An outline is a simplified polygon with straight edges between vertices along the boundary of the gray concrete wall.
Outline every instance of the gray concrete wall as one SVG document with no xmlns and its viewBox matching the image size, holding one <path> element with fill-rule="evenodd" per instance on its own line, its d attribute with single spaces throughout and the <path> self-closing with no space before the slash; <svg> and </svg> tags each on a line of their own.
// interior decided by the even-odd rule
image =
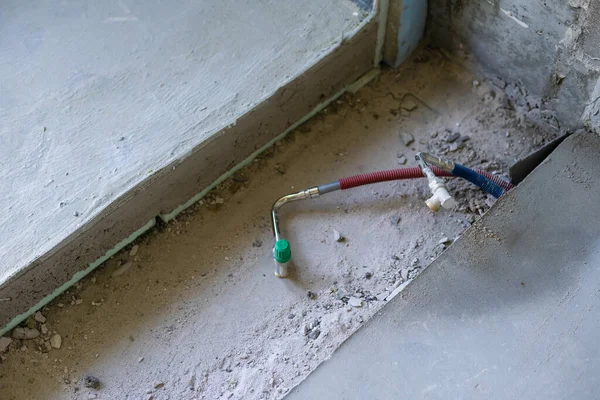
<svg viewBox="0 0 600 400">
<path fill-rule="evenodd" d="M 497 79 L 498 83 L 518 104 L 531 110 L 533 116 L 560 128 L 572 129 L 585 125 L 593 128 L 599 126 L 600 70 L 600 1 L 580 0 L 555 0 L 537 1 L 515 0 L 429 0 L 427 35 L 431 41 L 446 50 L 456 59 L 483 74 Z"/>
<path fill-rule="evenodd" d="M 0 328 L 57 294 L 57 288 L 78 278 L 111 249 L 122 244 L 124 239 L 159 215 L 170 214 L 217 179 L 372 68 L 378 28 L 374 17 L 360 28 L 361 15 L 353 4 L 341 0 L 324 8 L 320 1 L 302 3 L 302 15 L 287 2 L 269 1 L 248 4 L 199 2 L 186 0 L 166 8 L 159 2 L 130 5 L 118 0 L 95 4 L 84 2 L 71 9 L 69 4 L 55 5 L 3 1 L 0 10 L 0 128 L 1 212 L 0 309 Z"/>
</svg>

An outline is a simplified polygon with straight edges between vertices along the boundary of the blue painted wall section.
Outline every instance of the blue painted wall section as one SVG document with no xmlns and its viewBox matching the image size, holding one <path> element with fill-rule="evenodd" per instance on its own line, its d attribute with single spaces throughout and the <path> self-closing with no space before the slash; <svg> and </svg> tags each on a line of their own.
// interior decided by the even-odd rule
<svg viewBox="0 0 600 400">
<path fill-rule="evenodd" d="M 425 27 L 427 12 L 427 0 L 402 0 L 400 19 L 397 41 L 398 45 L 398 54 L 395 65 L 399 65 L 406 60 L 411 53 L 416 49 L 423 35 Z M 396 23 L 396 21 L 388 21 L 388 23 Z"/>
</svg>

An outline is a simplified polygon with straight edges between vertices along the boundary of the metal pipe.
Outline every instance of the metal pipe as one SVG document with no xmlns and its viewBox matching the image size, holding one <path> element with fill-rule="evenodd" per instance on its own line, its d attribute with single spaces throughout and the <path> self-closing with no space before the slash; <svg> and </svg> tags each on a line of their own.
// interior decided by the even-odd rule
<svg viewBox="0 0 600 400">
<path fill-rule="evenodd" d="M 434 156 L 428 153 L 423 152 L 419 152 L 417 155 L 417 162 L 420 157 L 425 163 L 434 165 L 448 172 L 452 172 L 455 167 L 455 163 L 449 160 L 440 158 L 441 157 Z"/>
<path fill-rule="evenodd" d="M 271 219 L 275 243 L 273 248 L 273 252 L 276 268 L 274 272 L 277 277 L 282 278 L 286 277 L 288 274 L 288 264 L 291 259 L 291 248 L 289 242 L 281 237 L 281 233 L 279 227 L 279 211 L 282 206 L 290 202 L 313 198 L 320 196 L 320 193 L 318 187 L 314 187 L 295 193 L 286 195 L 277 200 L 272 206 Z"/>
<path fill-rule="evenodd" d="M 272 206 L 271 219 L 274 236 L 276 241 L 280 239 L 280 235 L 278 213 L 281 207 L 285 204 L 290 202 L 312 198 L 317 197 L 320 195 L 318 187 L 314 187 L 295 193 L 286 195 L 277 200 Z"/>
</svg>

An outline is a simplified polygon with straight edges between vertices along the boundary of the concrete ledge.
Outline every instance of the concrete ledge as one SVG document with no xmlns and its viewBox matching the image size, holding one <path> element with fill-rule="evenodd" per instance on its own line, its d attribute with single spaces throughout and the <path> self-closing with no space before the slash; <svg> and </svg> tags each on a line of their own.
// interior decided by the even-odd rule
<svg viewBox="0 0 600 400">
<path fill-rule="evenodd" d="M 349 39 L 345 40 L 333 51 L 312 67 L 279 90 L 250 112 L 240 117 L 234 125 L 222 130 L 196 146 L 189 156 L 158 171 L 104 209 L 98 216 L 72 234 L 57 247 L 40 257 L 18 274 L 0 285 L 0 299 L 11 299 L 2 301 L 0 311 L 0 327 L 4 327 L 3 332 L 23 320 L 31 309 L 40 306 L 60 293 L 55 290 L 68 282 L 73 283 L 99 264 L 98 259 L 107 258 L 136 238 L 131 236 L 136 231 L 138 235 L 152 226 L 151 222 L 157 215 L 169 214 L 255 152 L 278 136 L 320 104 L 343 91 L 346 86 L 373 68 L 377 28 L 376 18 L 372 17 Z"/>
</svg>

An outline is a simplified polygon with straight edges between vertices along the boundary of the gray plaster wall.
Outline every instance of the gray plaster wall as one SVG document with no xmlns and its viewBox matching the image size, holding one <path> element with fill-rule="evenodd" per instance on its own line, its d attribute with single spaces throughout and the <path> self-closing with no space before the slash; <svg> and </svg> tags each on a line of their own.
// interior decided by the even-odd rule
<svg viewBox="0 0 600 400">
<path fill-rule="evenodd" d="M 593 0 L 555 0 L 537 1 L 515 0 L 429 0 L 429 10 L 427 32 L 429 39 L 446 50 L 456 59 L 481 73 L 497 79 L 499 86 L 507 91 L 518 105 L 526 107 L 542 120 L 557 128 L 573 129 L 586 125 L 593 128 L 599 126 L 600 70 L 600 2 Z"/>
</svg>

